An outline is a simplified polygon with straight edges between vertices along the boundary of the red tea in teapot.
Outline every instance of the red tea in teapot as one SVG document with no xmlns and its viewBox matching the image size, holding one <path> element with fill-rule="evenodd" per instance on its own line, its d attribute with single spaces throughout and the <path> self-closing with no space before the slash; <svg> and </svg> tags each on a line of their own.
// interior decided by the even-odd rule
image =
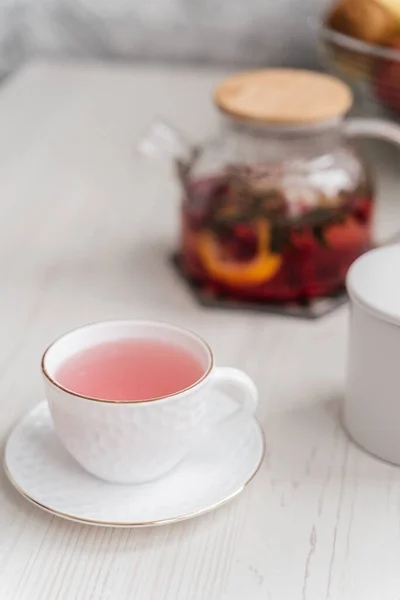
<svg viewBox="0 0 400 600">
<path fill-rule="evenodd" d="M 285 196 L 285 191 L 271 185 L 271 174 L 249 173 L 250 169 L 234 169 L 224 176 L 201 179 L 190 182 L 183 203 L 181 253 L 182 264 L 189 275 L 215 295 L 251 300 L 285 301 L 307 299 L 331 294 L 340 290 L 350 264 L 371 246 L 372 196 L 367 185 L 360 185 L 353 190 L 340 192 L 335 198 L 324 198 L 320 190 L 298 190 L 297 194 Z"/>
</svg>

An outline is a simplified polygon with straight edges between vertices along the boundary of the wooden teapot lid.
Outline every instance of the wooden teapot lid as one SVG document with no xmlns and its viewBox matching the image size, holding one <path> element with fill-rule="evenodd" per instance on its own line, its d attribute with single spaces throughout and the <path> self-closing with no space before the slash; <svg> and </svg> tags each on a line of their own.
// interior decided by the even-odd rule
<svg viewBox="0 0 400 600">
<path fill-rule="evenodd" d="M 224 112 L 237 118 L 272 124 L 309 124 L 333 118 L 345 114 L 352 105 L 353 98 L 350 88 L 340 80 L 330 75 L 305 70 L 287 69 L 261 69 L 233 75 L 224 80 L 215 90 L 215 100 L 218 107 Z"/>
</svg>

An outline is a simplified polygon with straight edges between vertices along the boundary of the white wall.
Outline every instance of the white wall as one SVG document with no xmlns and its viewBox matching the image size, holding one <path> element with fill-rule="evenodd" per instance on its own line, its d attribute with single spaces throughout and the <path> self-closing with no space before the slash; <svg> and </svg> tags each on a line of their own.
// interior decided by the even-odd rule
<svg viewBox="0 0 400 600">
<path fill-rule="evenodd" d="M 299 66 L 315 64 L 314 38 L 307 25 L 307 17 L 317 15 L 330 0 L 0 0 L 0 67 L 3 71 L 14 67 L 31 55 L 62 55 L 116 57 L 141 57 L 206 61 L 234 62 L 242 64 L 288 64 Z"/>
</svg>

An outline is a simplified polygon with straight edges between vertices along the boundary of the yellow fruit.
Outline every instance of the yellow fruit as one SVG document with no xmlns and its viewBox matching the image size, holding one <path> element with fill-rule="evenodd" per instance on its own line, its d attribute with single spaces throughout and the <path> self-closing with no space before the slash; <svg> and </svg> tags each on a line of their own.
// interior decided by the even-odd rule
<svg viewBox="0 0 400 600">
<path fill-rule="evenodd" d="M 390 2 L 394 3 L 400 0 L 342 0 L 336 4 L 328 16 L 327 23 L 333 29 L 350 36 L 369 43 L 378 44 L 389 44 L 399 31 L 399 25 L 397 19 L 394 15 L 383 3 Z"/>
<path fill-rule="evenodd" d="M 399 26 L 400 26 L 400 0 L 376 0 L 376 2 L 388 9 L 398 22 Z"/>
<path fill-rule="evenodd" d="M 221 259 L 219 243 L 214 234 L 208 231 L 204 231 L 200 233 L 199 242 L 199 252 L 203 265 L 212 276 L 217 280 L 231 286 L 236 287 L 259 285 L 268 281 L 276 275 L 282 264 L 282 259 L 281 255 L 271 252 L 270 247 L 270 227 L 268 222 L 264 220 L 257 221 L 258 241 L 258 251 L 256 256 L 252 260 L 245 262 Z"/>
</svg>

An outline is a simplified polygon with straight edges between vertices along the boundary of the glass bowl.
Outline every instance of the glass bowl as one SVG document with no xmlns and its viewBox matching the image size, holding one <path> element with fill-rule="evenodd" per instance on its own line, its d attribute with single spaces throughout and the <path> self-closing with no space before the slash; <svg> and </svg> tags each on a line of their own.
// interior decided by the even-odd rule
<svg viewBox="0 0 400 600">
<path fill-rule="evenodd" d="M 350 85 L 361 108 L 375 115 L 386 116 L 400 120 L 400 37 L 398 48 L 377 45 L 364 42 L 336 31 L 321 22 L 318 26 L 319 52 L 324 65 L 328 71 L 344 80 Z"/>
</svg>

